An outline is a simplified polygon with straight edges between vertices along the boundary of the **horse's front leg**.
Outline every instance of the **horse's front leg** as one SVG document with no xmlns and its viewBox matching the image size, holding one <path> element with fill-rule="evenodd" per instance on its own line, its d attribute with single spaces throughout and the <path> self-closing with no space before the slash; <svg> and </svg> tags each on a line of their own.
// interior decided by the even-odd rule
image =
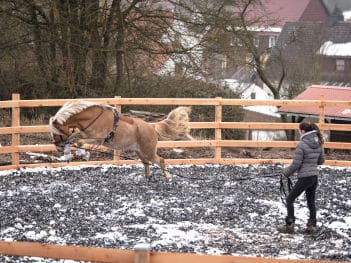
<svg viewBox="0 0 351 263">
<path fill-rule="evenodd" d="M 151 175 L 150 170 L 150 166 L 149 162 L 143 162 L 144 168 L 144 172 L 146 177 L 150 177 Z"/>
</svg>

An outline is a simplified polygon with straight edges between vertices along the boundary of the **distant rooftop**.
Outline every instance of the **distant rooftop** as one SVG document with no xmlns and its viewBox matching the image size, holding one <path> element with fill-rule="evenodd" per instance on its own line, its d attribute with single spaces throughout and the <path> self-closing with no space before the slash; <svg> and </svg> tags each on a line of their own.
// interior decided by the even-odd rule
<svg viewBox="0 0 351 263">
<path fill-rule="evenodd" d="M 263 0 L 262 2 L 268 14 L 272 17 L 277 19 L 277 25 L 282 27 L 286 22 L 307 21 L 322 21 L 326 18 L 327 14 L 326 10 L 322 4 L 321 0 L 299 0 L 295 1 L 291 0 Z"/>
<path fill-rule="evenodd" d="M 320 86 L 314 85 L 309 87 L 304 91 L 294 98 L 294 100 L 320 100 L 322 96 L 324 100 L 350 101 L 351 101 L 351 87 Z M 278 113 L 284 113 L 289 115 L 298 116 L 318 116 L 320 111 L 318 107 L 314 106 L 291 106 L 289 105 L 280 107 Z M 334 107 L 326 107 L 325 112 L 325 117 L 331 119 L 346 120 L 351 121 L 351 107 L 336 106 Z"/>
<path fill-rule="evenodd" d="M 351 42 L 343 43 L 334 43 L 331 41 L 327 41 L 320 47 L 319 54 L 327 56 L 349 57 L 351 57 Z"/>
</svg>

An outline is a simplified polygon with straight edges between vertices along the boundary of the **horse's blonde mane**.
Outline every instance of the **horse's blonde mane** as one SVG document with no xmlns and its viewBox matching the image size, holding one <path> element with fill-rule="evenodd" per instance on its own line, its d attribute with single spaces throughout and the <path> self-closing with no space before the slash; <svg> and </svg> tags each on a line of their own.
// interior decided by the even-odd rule
<svg viewBox="0 0 351 263">
<path fill-rule="evenodd" d="M 77 114 L 90 107 L 93 106 L 110 107 L 107 105 L 102 105 L 87 101 L 80 101 L 76 102 L 68 102 L 63 105 L 54 116 L 50 118 L 49 123 L 49 125 L 51 133 L 58 134 L 63 134 L 55 127 L 54 127 L 53 123 L 56 122 L 61 125 L 65 123 L 72 115 Z"/>
</svg>

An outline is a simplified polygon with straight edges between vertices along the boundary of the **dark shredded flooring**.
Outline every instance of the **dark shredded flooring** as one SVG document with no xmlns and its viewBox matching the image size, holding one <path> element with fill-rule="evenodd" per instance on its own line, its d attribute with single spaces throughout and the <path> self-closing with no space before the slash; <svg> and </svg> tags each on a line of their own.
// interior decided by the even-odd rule
<svg viewBox="0 0 351 263">
<path fill-rule="evenodd" d="M 282 169 L 282 165 L 254 165 L 232 166 L 207 165 L 203 166 L 173 166 L 168 168 L 175 177 L 170 181 L 166 181 L 157 167 L 152 167 L 153 177 L 148 181 L 143 175 L 143 166 L 100 166 L 57 169 L 23 169 L 16 171 L 0 173 L 0 240 L 33 241 L 38 242 L 132 249 L 137 243 L 149 243 L 154 251 L 190 253 L 257 256 L 280 258 L 351 261 L 351 169 L 341 168 L 321 167 L 317 197 L 318 217 L 318 232 L 312 236 L 303 233 L 308 216 L 304 195 L 300 197 L 295 204 L 297 233 L 293 235 L 279 233 L 276 228 L 284 222 L 286 210 L 281 200 L 279 173 Z M 68 262 L 58 260 L 24 257 L 0 256 L 0 262 Z"/>
</svg>

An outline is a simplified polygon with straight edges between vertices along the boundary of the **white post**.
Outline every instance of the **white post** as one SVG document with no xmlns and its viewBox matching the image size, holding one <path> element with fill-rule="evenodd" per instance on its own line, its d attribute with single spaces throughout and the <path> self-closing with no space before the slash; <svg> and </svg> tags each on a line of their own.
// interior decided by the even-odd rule
<svg viewBox="0 0 351 263">
<path fill-rule="evenodd" d="M 143 243 L 135 245 L 134 250 L 135 254 L 134 255 L 134 263 L 150 263 L 150 254 L 151 248 L 150 244 Z"/>
</svg>

